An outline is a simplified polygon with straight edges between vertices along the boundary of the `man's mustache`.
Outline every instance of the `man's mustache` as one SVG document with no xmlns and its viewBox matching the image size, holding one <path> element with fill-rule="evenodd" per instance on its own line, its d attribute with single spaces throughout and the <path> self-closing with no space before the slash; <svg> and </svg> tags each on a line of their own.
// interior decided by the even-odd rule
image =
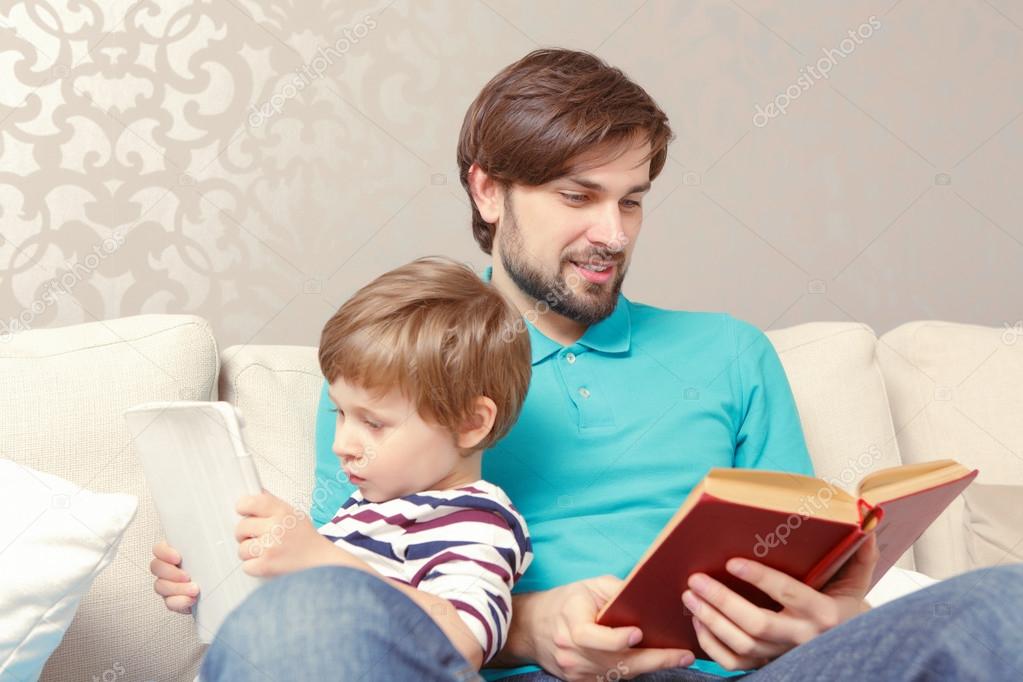
<svg viewBox="0 0 1023 682">
<path fill-rule="evenodd" d="M 624 255 L 620 252 L 594 252 L 580 257 L 570 256 L 565 259 L 577 263 L 596 262 L 619 264 L 624 261 Z"/>
</svg>

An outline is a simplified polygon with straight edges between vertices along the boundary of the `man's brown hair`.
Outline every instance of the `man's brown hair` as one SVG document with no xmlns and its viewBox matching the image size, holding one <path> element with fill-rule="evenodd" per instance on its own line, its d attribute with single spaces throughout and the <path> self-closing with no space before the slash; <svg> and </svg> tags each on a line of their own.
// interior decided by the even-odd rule
<svg viewBox="0 0 1023 682">
<path fill-rule="evenodd" d="M 657 177 L 665 165 L 668 144 L 674 138 L 666 115 L 646 92 L 623 73 L 590 53 L 560 49 L 537 49 L 501 71 L 485 85 L 467 111 L 460 134 L 457 154 L 461 181 L 472 203 L 474 236 L 484 253 L 491 254 L 495 226 L 485 221 L 474 204 L 467 173 L 474 162 L 506 188 L 514 183 L 536 186 L 585 169 L 571 166 L 582 154 L 607 145 L 612 161 L 638 140 L 650 142 L 650 180 Z"/>
<path fill-rule="evenodd" d="M 415 406 L 420 416 L 457 433 L 468 424 L 477 396 L 487 396 L 496 403 L 497 413 L 492 430 L 473 450 L 489 448 L 504 436 L 516 420 L 530 383 L 531 355 L 529 338 L 520 314 L 498 290 L 466 266 L 442 257 L 424 257 L 385 273 L 356 292 L 327 322 L 320 337 L 319 360 L 322 371 L 329 384 L 339 377 L 379 396 L 397 388 Z"/>
</svg>

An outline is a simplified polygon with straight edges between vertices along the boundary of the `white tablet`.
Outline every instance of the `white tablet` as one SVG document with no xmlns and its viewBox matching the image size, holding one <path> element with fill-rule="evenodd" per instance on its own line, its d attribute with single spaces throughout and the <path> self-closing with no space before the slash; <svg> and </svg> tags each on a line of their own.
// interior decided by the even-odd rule
<svg viewBox="0 0 1023 682">
<path fill-rule="evenodd" d="M 263 581 L 243 572 L 234 533 L 241 516 L 234 510 L 239 497 L 261 493 L 262 488 L 253 460 L 245 451 L 235 408 L 227 402 L 175 401 L 147 403 L 128 409 L 124 414 L 168 542 L 182 556 L 182 566 L 201 590 L 193 612 L 200 641 L 210 643 L 223 620 Z"/>
</svg>

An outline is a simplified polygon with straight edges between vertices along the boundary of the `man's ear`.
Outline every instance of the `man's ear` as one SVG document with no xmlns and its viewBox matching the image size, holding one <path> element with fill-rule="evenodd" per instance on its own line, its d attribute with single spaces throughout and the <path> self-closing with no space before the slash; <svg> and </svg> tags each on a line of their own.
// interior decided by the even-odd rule
<svg viewBox="0 0 1023 682">
<path fill-rule="evenodd" d="M 468 172 L 468 181 L 474 203 L 482 218 L 488 223 L 497 224 L 504 202 L 504 190 L 500 183 L 481 169 L 477 163 L 473 163 Z"/>
<path fill-rule="evenodd" d="M 478 396 L 475 401 L 472 414 L 461 429 L 456 435 L 456 445 L 463 450 L 470 450 L 476 447 L 492 430 L 497 414 L 497 408 L 493 400 L 486 396 Z"/>
</svg>

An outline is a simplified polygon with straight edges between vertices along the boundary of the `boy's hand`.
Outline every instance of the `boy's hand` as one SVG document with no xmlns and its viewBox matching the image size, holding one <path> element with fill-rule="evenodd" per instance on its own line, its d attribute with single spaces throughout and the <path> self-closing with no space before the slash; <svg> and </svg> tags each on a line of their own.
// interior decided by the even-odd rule
<svg viewBox="0 0 1023 682">
<path fill-rule="evenodd" d="M 239 543 L 239 556 L 243 561 L 242 568 L 247 574 L 259 577 L 271 577 L 330 563 L 338 563 L 336 555 L 340 550 L 316 530 L 307 514 L 294 508 L 286 502 L 264 490 L 260 495 L 242 497 L 236 506 L 236 511 L 245 517 L 237 524 L 235 536 Z"/>
<path fill-rule="evenodd" d="M 182 559 L 178 552 L 162 540 L 153 547 L 154 558 L 151 562 L 150 567 L 151 572 L 156 578 L 154 585 L 154 591 L 163 598 L 167 609 L 176 612 L 186 614 L 190 613 L 199 593 L 199 587 L 191 581 L 190 577 L 180 566 Z"/>
</svg>

